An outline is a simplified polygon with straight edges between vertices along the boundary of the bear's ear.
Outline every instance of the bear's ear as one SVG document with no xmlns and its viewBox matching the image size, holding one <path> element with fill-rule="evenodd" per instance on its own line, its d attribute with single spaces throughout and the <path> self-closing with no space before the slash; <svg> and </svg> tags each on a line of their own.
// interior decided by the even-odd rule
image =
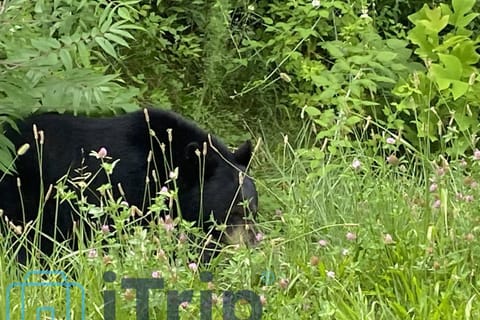
<svg viewBox="0 0 480 320">
<path fill-rule="evenodd" d="M 236 161 L 238 163 L 246 167 L 247 167 L 250 161 L 252 154 L 252 145 L 250 140 L 248 140 L 238 147 L 238 148 L 233 154 Z"/>
<path fill-rule="evenodd" d="M 199 144 L 196 142 L 191 142 L 185 147 L 184 152 L 185 157 L 187 160 L 196 159 L 197 159 L 197 155 L 195 154 L 196 150 L 202 151 L 201 150 Z"/>
</svg>

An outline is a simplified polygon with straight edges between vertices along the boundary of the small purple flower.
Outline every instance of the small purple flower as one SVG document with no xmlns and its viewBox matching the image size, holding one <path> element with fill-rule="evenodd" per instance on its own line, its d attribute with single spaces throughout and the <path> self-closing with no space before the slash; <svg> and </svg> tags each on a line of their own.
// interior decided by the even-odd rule
<svg viewBox="0 0 480 320">
<path fill-rule="evenodd" d="M 179 171 L 177 166 L 174 170 L 175 171 L 171 171 L 169 174 L 169 178 L 173 180 L 175 180 L 179 177 L 178 176 Z"/>
<path fill-rule="evenodd" d="M 478 149 L 477 148 L 474 152 L 474 159 L 476 160 L 480 160 L 480 150 Z"/>
<path fill-rule="evenodd" d="M 185 309 L 189 306 L 189 302 L 187 301 L 182 301 L 184 302 L 180 303 L 180 306 L 184 309 Z"/>
<path fill-rule="evenodd" d="M 346 239 L 349 241 L 353 241 L 357 239 L 357 235 L 356 234 L 352 232 L 348 232 L 346 235 Z"/>
<path fill-rule="evenodd" d="M 180 243 L 184 243 L 187 242 L 188 238 L 186 234 L 185 233 L 181 233 L 179 236 L 179 241 Z"/>
<path fill-rule="evenodd" d="M 164 229 L 168 232 L 172 232 L 170 231 L 174 230 L 175 226 L 174 220 L 172 219 L 170 215 L 166 215 L 164 219 L 161 219 L 161 224 L 162 222 Z"/>
<path fill-rule="evenodd" d="M 441 206 L 441 202 L 440 199 L 436 199 L 433 204 L 432 207 L 435 208 L 439 208 Z"/>
<path fill-rule="evenodd" d="M 98 158 L 101 158 L 102 159 L 106 157 L 108 153 L 106 148 L 105 147 L 101 147 L 97 154 L 98 154 Z"/>
<path fill-rule="evenodd" d="M 262 233 L 257 233 L 255 236 L 255 238 L 257 242 L 261 242 L 264 238 L 264 234 Z"/>
<path fill-rule="evenodd" d="M 167 187 L 165 186 L 163 186 L 160 191 L 160 194 L 166 194 L 164 195 L 168 194 L 168 190 L 169 191 Z"/>
<path fill-rule="evenodd" d="M 93 259 L 98 257 L 98 254 L 96 249 L 90 249 L 88 253 L 88 258 Z"/>
<path fill-rule="evenodd" d="M 322 239 L 318 241 L 318 245 L 321 247 L 326 247 L 328 245 L 328 241 L 323 239 Z"/>
<path fill-rule="evenodd" d="M 153 271 L 151 275 L 153 279 L 154 278 L 161 278 L 161 272 L 159 271 Z"/>
<path fill-rule="evenodd" d="M 396 143 L 396 140 L 392 137 L 388 137 L 386 140 L 387 145 L 388 144 L 391 144 L 392 145 Z"/>
<path fill-rule="evenodd" d="M 438 185 L 436 183 L 432 183 L 429 188 L 430 193 L 431 192 L 435 192 L 438 188 Z"/>
<path fill-rule="evenodd" d="M 467 202 L 473 202 L 474 198 L 473 195 L 467 195 L 465 196 L 464 197 L 464 201 Z"/>
<path fill-rule="evenodd" d="M 194 272 L 196 272 L 198 269 L 198 265 L 195 263 L 193 262 L 188 265 L 189 269 L 193 271 Z"/>
<path fill-rule="evenodd" d="M 102 233 L 107 234 L 111 231 L 110 230 L 109 225 L 102 225 L 101 229 Z"/>
<path fill-rule="evenodd" d="M 360 162 L 361 161 L 355 158 L 352 163 L 352 168 L 356 170 L 361 168 L 362 163 Z"/>
</svg>

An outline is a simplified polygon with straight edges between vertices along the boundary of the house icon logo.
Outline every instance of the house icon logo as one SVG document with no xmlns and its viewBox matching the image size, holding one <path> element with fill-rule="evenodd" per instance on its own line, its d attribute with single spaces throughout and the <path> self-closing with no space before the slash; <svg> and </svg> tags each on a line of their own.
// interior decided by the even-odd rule
<svg viewBox="0 0 480 320">
<path fill-rule="evenodd" d="M 48 318 L 53 319 L 61 318 L 67 320 L 76 319 L 85 320 L 85 291 L 82 285 L 75 282 L 67 281 L 67 275 L 62 271 L 56 271 L 34 270 L 26 273 L 22 282 L 15 282 L 8 285 L 6 296 L 6 320 L 18 319 L 23 320 L 32 319 L 34 315 L 36 320 Z M 75 301 L 75 311 L 79 314 L 72 317 L 72 300 Z M 52 281 L 38 281 L 47 278 Z M 34 276 L 36 276 L 36 281 L 32 281 Z M 77 302 L 81 303 L 79 309 Z"/>
</svg>

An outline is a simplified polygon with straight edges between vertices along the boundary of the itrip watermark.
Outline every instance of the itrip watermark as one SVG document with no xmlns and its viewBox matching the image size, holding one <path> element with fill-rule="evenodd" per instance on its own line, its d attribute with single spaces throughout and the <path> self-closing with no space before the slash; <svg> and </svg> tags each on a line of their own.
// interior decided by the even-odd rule
<svg viewBox="0 0 480 320">
<path fill-rule="evenodd" d="M 121 278 L 121 289 L 132 289 L 136 291 L 136 318 L 139 320 L 145 320 L 149 319 L 149 294 L 150 290 L 159 290 L 164 289 L 164 282 L 162 278 Z M 250 306 L 250 316 L 244 319 L 254 320 L 261 319 L 262 315 L 262 306 L 260 298 L 257 294 L 249 290 L 243 290 L 239 291 L 223 291 L 223 307 L 222 311 L 224 320 L 233 320 L 240 319 L 235 314 L 235 307 L 236 303 L 242 300 L 247 302 Z M 166 290 L 167 302 L 167 320 L 173 320 L 180 319 L 179 312 L 179 308 L 182 303 L 186 302 L 191 303 L 193 296 L 193 290 L 187 290 L 180 292 L 176 290 Z M 200 290 L 200 320 L 212 320 L 212 294 L 212 290 Z M 104 305 L 104 320 L 116 320 L 116 315 L 115 311 L 116 307 L 115 290 L 105 290 L 103 293 Z M 116 279 L 116 274 L 111 271 L 106 271 L 103 276 L 105 282 L 114 282 Z M 200 280 L 203 282 L 209 282 L 214 278 L 210 272 L 200 272 Z"/>
<path fill-rule="evenodd" d="M 27 272 L 22 282 L 14 282 L 7 287 L 6 300 L 6 320 L 18 319 L 23 320 L 31 319 L 34 313 L 36 320 L 47 318 L 51 319 L 62 318 L 67 320 L 74 319 L 86 320 L 85 309 L 85 290 L 83 286 L 75 282 L 67 281 L 67 275 L 62 271 L 49 271 L 37 270 Z M 241 319 L 256 320 L 262 318 L 262 306 L 260 298 L 255 292 L 249 290 L 223 291 L 223 306 L 222 311 L 224 320 L 234 320 Z M 151 290 L 164 290 L 164 280 L 160 278 L 122 278 L 120 282 L 121 288 L 135 290 L 135 314 L 137 320 L 149 320 L 149 297 Z M 179 308 L 183 303 L 191 303 L 194 290 L 185 290 L 180 292 L 176 290 L 166 290 L 167 314 L 165 319 L 172 320 L 180 319 Z M 116 320 L 116 290 L 103 290 L 103 312 L 104 320 Z M 200 290 L 200 320 L 211 320 L 213 307 L 213 290 Z M 33 289 L 40 290 L 47 290 L 47 288 L 58 289 L 54 298 L 47 298 L 47 303 L 38 303 L 32 300 L 33 296 L 29 296 L 29 291 Z M 250 307 L 250 313 L 248 318 L 238 318 L 235 313 L 235 305 L 241 301 L 248 303 Z M 116 274 L 110 270 L 103 274 L 103 278 L 106 283 L 113 283 L 116 279 Z M 200 272 L 200 281 L 207 283 L 212 281 L 213 277 L 210 272 Z M 44 278 L 57 276 L 57 281 L 31 281 L 32 275 L 38 275 Z M 16 307 L 18 304 L 12 303 L 12 295 L 13 291 L 20 289 L 14 297 L 19 297 L 19 303 L 20 307 Z M 72 309 L 73 305 L 78 312 L 72 317 Z M 72 299 L 77 299 L 73 304 Z"/>
<path fill-rule="evenodd" d="M 62 318 L 67 320 L 71 320 L 72 291 L 79 291 L 80 307 L 80 320 L 85 320 L 85 291 L 82 285 L 75 282 L 67 281 L 67 275 L 62 271 L 34 270 L 26 273 L 22 282 L 15 282 L 8 285 L 6 295 L 6 320 L 17 319 L 24 320 L 33 318 L 31 316 L 27 318 L 27 310 L 33 309 L 37 320 L 48 318 L 53 319 Z M 30 291 L 38 288 L 44 291 L 51 289 L 59 289 L 61 291 L 57 297 L 56 301 L 49 300 L 48 303 L 39 305 L 30 301 L 29 296 Z M 16 289 L 20 289 L 20 308 L 11 308 L 11 296 Z M 60 281 L 32 281 L 33 276 L 56 278 Z M 64 307 L 60 306 L 56 303 L 61 297 Z M 64 310 L 63 313 L 58 310 Z"/>
</svg>

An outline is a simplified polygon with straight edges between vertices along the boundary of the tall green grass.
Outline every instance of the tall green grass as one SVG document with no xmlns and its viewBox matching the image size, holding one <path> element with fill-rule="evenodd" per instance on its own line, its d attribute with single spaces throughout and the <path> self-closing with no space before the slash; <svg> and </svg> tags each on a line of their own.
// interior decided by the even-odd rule
<svg viewBox="0 0 480 320">
<path fill-rule="evenodd" d="M 164 289 L 149 292 L 150 319 L 167 319 L 167 290 L 193 290 L 193 300 L 178 307 L 180 319 L 200 319 L 200 291 L 211 290 L 213 297 L 213 319 L 222 319 L 222 291 L 251 290 L 258 294 L 263 306 L 262 319 L 480 319 L 478 267 L 480 250 L 477 244 L 480 216 L 478 211 L 480 195 L 478 186 L 480 155 L 460 161 L 430 163 L 425 161 L 413 171 L 412 159 L 405 157 L 392 164 L 361 149 L 336 156 L 312 157 L 320 148 L 313 148 L 306 136 L 306 127 L 301 129 L 298 137 L 279 138 L 280 143 L 265 137 L 256 155 L 252 173 L 256 178 L 260 199 L 259 236 L 260 244 L 256 247 L 228 246 L 211 265 L 202 265 L 185 234 L 193 232 L 188 224 L 179 222 L 170 233 L 160 224 L 148 230 L 126 224 L 122 237 L 112 236 L 107 229 L 97 229 L 92 240 L 75 252 L 57 250 L 48 262 L 49 269 L 68 271 L 70 279 L 82 284 L 86 291 L 87 319 L 103 319 L 103 290 L 114 290 L 116 294 L 116 319 L 135 319 L 135 290 L 121 289 L 120 278 L 164 278 Z M 15 264 L 7 241 L 3 238 L 0 245 L 0 305 L 5 305 L 5 291 L 10 282 L 21 281 L 25 271 Z M 27 299 L 39 304 L 62 300 L 62 291 L 52 291 L 53 297 L 39 290 L 33 290 Z M 245 303 L 237 303 L 237 315 L 241 319 L 247 319 L 250 307 Z M 18 291 L 11 294 L 12 310 L 18 312 L 20 300 Z M 115 271 L 116 281 L 108 283 L 102 278 L 105 271 Z M 213 281 L 201 281 L 200 274 L 204 270 L 213 274 Z M 43 267 L 32 263 L 29 270 Z M 78 312 L 78 302 L 71 308 Z M 78 301 L 78 292 L 71 299 Z M 0 320 L 6 315 L 0 312 Z"/>
</svg>

